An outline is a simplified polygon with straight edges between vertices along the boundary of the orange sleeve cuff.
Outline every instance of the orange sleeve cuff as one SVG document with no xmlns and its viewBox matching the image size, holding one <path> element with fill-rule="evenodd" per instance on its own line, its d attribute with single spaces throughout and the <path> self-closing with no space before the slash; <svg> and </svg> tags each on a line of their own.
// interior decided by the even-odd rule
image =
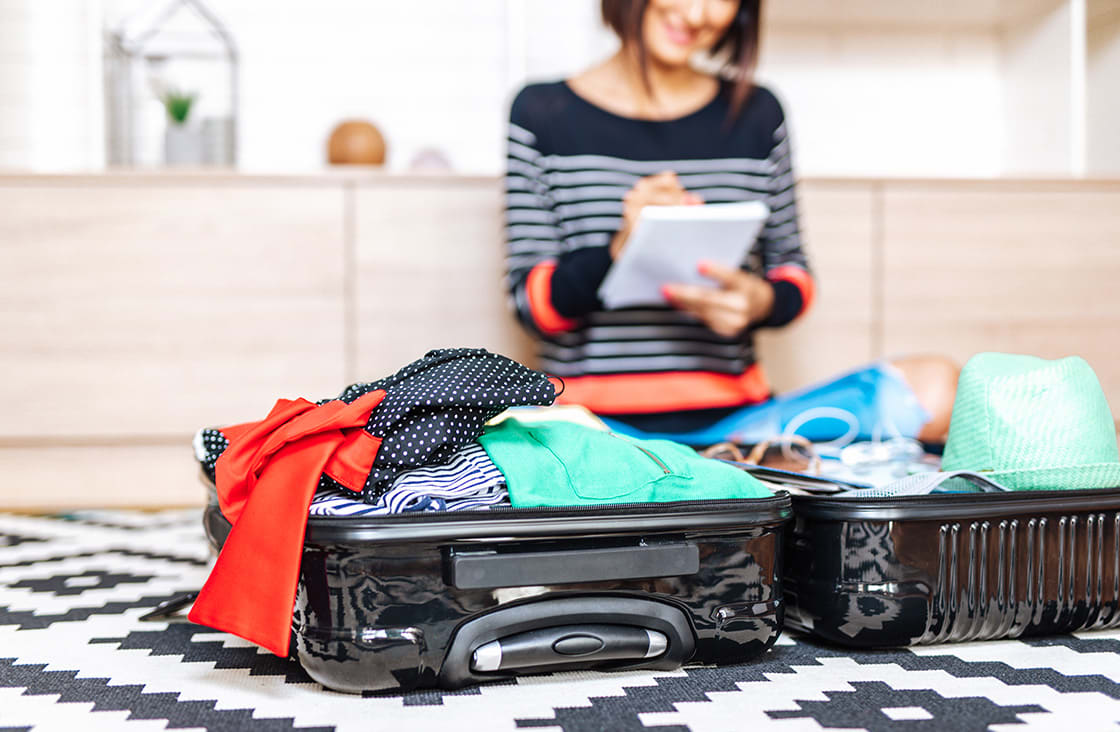
<svg viewBox="0 0 1120 732">
<path fill-rule="evenodd" d="M 551 280 L 557 264 L 551 260 L 536 265 L 529 273 L 526 282 L 526 293 L 529 306 L 533 319 L 539 329 L 545 334 L 553 334 L 571 330 L 577 325 L 577 321 L 562 316 L 553 306 L 551 296 Z"/>
<path fill-rule="evenodd" d="M 815 284 L 811 274 L 804 269 L 795 265 L 783 265 L 770 271 L 766 277 L 771 281 L 784 281 L 789 282 L 797 287 L 802 297 L 802 306 L 798 316 L 808 311 L 814 299 L 815 293 Z"/>
</svg>

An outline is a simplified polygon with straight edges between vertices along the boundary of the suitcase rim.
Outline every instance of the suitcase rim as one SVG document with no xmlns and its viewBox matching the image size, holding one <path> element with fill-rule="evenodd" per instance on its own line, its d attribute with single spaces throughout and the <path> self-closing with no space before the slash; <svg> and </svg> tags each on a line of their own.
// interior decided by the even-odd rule
<svg viewBox="0 0 1120 732">
<path fill-rule="evenodd" d="M 602 535 L 633 532 L 747 528 L 779 526 L 791 520 L 794 514 L 790 494 L 779 490 L 773 496 L 757 498 L 685 501 L 661 503 L 605 503 L 601 505 L 552 508 L 493 508 L 485 510 L 368 516 L 309 517 L 303 543 L 372 543 L 414 541 L 440 541 L 502 537 L 519 538 L 578 535 Z M 204 522 L 216 521 L 214 528 L 227 533 L 232 526 L 218 508 L 214 481 L 202 470 L 200 477 L 208 492 Z"/>
<path fill-rule="evenodd" d="M 795 516 L 820 520 L 869 521 L 975 519 L 1006 515 L 1024 511 L 1034 512 L 1120 509 L 1120 487 L 1102 489 L 1017 491 L 1004 493 L 950 493 L 889 498 L 862 498 L 857 495 L 848 497 L 792 496 L 792 504 Z"/>
<path fill-rule="evenodd" d="M 553 509 L 509 508 L 472 511 L 369 517 L 309 517 L 305 543 L 366 543 L 412 541 L 435 541 L 500 537 L 519 538 L 577 535 L 598 535 L 640 532 L 746 528 L 780 526 L 793 518 L 791 496 L 782 492 L 769 498 L 632 504 L 611 504 Z"/>
</svg>

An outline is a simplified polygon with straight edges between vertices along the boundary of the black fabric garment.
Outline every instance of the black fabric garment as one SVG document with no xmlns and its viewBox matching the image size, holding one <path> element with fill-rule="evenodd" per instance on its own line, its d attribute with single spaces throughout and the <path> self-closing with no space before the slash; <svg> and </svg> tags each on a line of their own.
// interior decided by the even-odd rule
<svg viewBox="0 0 1120 732">
<path fill-rule="evenodd" d="M 558 313 L 568 318 L 578 318 L 594 310 L 603 308 L 598 296 L 598 290 L 602 283 L 612 264 L 608 246 L 596 246 L 579 249 L 560 255 L 551 283 L 552 302 Z"/>
<path fill-rule="evenodd" d="M 781 327 L 791 322 L 802 312 L 804 305 L 800 289 L 793 283 L 783 280 L 770 281 L 775 294 L 771 314 L 764 320 L 749 327 L 750 329 Z"/>
<path fill-rule="evenodd" d="M 394 479 L 403 471 L 427 465 L 446 464 L 459 449 L 479 436 L 485 423 L 508 407 L 529 405 L 548 406 L 555 400 L 556 390 L 549 377 L 503 356 L 480 349 L 434 349 L 391 376 L 373 382 L 353 384 L 345 388 L 338 399 L 350 403 L 369 391 L 384 389 L 387 394 L 371 415 L 365 430 L 383 440 L 362 494 L 363 501 L 374 504 L 390 488 Z M 227 439 L 218 429 L 203 429 L 195 439 L 196 455 L 205 473 L 213 480 L 216 461 L 229 445 Z M 342 489 L 341 485 L 325 474 L 320 480 L 319 489 Z"/>
<path fill-rule="evenodd" d="M 211 428 L 204 428 L 196 435 L 194 445 L 196 456 L 204 473 L 211 483 L 215 481 L 215 468 L 217 460 L 229 445 L 228 439 L 219 429 Z"/>
<path fill-rule="evenodd" d="M 374 411 L 367 425 L 367 431 L 383 439 L 363 494 L 363 501 L 375 504 L 399 473 L 412 468 L 446 463 L 459 448 L 478 437 L 487 421 L 509 407 L 527 405 L 546 406 L 553 403 L 556 393 L 553 384 L 545 374 L 528 368 L 503 356 L 480 349 L 440 349 L 432 351 L 388 378 L 366 384 L 356 384 L 346 388 L 339 398 L 349 403 L 371 390 L 384 389 L 388 394 Z"/>
</svg>

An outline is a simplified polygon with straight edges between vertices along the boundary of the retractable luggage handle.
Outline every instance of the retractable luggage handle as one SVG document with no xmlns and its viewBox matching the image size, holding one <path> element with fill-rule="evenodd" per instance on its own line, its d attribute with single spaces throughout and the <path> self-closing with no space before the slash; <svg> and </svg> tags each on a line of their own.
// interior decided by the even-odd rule
<svg viewBox="0 0 1120 732">
<path fill-rule="evenodd" d="M 478 647 L 471 655 L 470 670 L 478 672 L 517 671 L 592 660 L 596 662 L 633 661 L 656 658 L 668 649 L 668 638 L 664 633 L 646 628 L 613 624 L 587 624 L 558 626 L 507 636 Z"/>
<path fill-rule="evenodd" d="M 686 616 L 680 609 L 663 602 L 627 597 L 589 595 L 532 601 L 499 609 L 463 624 L 456 632 L 446 654 L 439 677 L 440 685 L 449 688 L 509 677 L 521 671 L 528 673 L 586 668 L 620 669 L 635 668 L 670 670 L 678 668 L 691 658 L 695 650 L 695 634 Z"/>
</svg>

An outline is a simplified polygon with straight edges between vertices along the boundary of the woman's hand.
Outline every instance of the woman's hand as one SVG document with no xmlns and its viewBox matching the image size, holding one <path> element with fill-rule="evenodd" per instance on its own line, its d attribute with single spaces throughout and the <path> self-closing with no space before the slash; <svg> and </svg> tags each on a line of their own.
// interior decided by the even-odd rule
<svg viewBox="0 0 1120 732">
<path fill-rule="evenodd" d="M 772 286 L 761 278 L 738 269 L 731 269 L 715 263 L 701 262 L 698 268 L 701 274 L 715 281 L 719 287 L 711 287 L 682 284 L 669 284 L 664 286 L 663 295 L 673 307 L 691 314 L 706 324 L 716 334 L 728 338 L 738 336 L 748 325 L 764 320 L 770 313 L 773 306 L 774 294 Z"/>
<path fill-rule="evenodd" d="M 623 222 L 621 227 L 612 239 L 609 250 L 612 259 L 617 259 L 624 248 L 635 225 L 642 208 L 649 205 L 695 205 L 704 203 L 700 197 L 685 190 L 674 172 L 666 171 L 642 178 L 623 196 Z"/>
</svg>

